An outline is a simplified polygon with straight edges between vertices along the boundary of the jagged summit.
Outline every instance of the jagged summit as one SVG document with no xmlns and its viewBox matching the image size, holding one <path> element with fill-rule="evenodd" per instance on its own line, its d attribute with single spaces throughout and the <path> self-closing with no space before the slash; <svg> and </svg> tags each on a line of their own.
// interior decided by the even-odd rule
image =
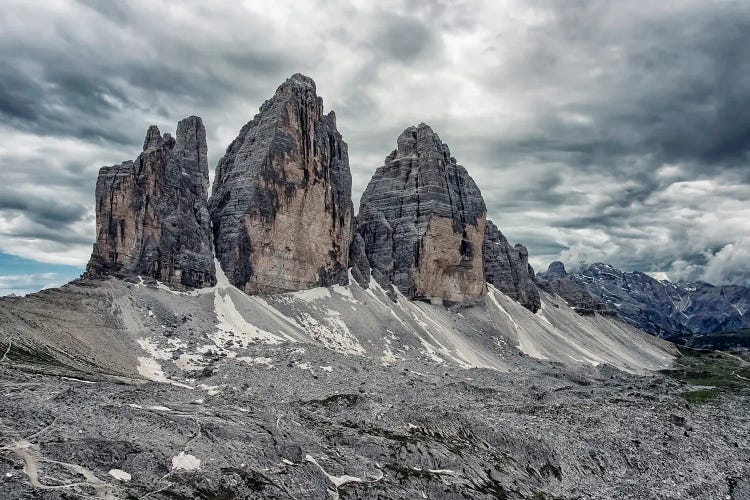
<svg viewBox="0 0 750 500">
<path fill-rule="evenodd" d="M 555 279 L 565 277 L 567 273 L 564 263 L 560 261 L 555 261 L 549 264 L 547 271 L 544 274 L 547 279 Z"/>
<path fill-rule="evenodd" d="M 245 125 L 217 165 L 212 197 L 209 203 L 217 258 L 231 283 L 248 293 L 276 293 L 346 282 L 349 248 L 352 235 L 353 209 L 347 147 L 336 127 L 335 114 L 323 114 L 323 101 L 317 96 L 314 81 L 305 75 L 295 74 L 279 86 L 274 96 L 262 105 L 259 113 Z"/>
<path fill-rule="evenodd" d="M 678 337 L 693 334 L 707 334 L 740 329 L 750 327 L 750 289 L 740 286 L 716 286 L 703 282 L 673 282 L 657 279 L 638 271 L 629 272 L 621 270 L 609 264 L 598 262 L 560 276 L 558 265 L 553 263 L 548 271 L 539 276 L 551 284 L 553 290 L 574 305 L 581 296 L 595 297 L 602 307 L 614 311 L 633 326 L 662 337 Z"/>
<path fill-rule="evenodd" d="M 208 176 L 206 134 L 200 117 L 192 116 L 179 121 L 175 139 L 168 134 L 162 135 L 155 125 L 150 126 L 146 134 L 142 152 L 136 160 L 102 168 L 99 173 L 96 190 L 96 240 L 86 274 L 90 277 L 113 276 L 134 278 L 138 276 L 156 279 L 178 289 L 198 288 L 215 284 L 215 279 L 207 204 Z"/>
<path fill-rule="evenodd" d="M 310 88 L 314 93 L 316 90 L 316 84 L 314 80 L 310 77 L 299 73 L 295 73 L 284 82 L 279 88 L 280 89 L 284 88 L 291 85 L 304 86 Z"/>
<path fill-rule="evenodd" d="M 436 301 L 467 302 L 477 299 L 486 293 L 482 267 L 482 246 L 486 209 L 480 191 L 464 167 L 458 165 L 447 147 L 428 125 L 406 128 L 397 139 L 397 149 L 387 156 L 383 165 L 377 169 L 362 197 L 358 219 L 358 231 L 364 241 L 364 249 L 375 279 L 383 285 L 394 285 L 409 298 Z"/>
<path fill-rule="evenodd" d="M 541 299 L 540 292 L 535 282 L 534 271 L 528 261 L 528 251 L 525 246 L 518 244 L 512 246 L 493 222 L 488 220 L 486 224 L 483 245 L 484 274 L 486 281 L 533 312 L 537 311 L 541 306 Z"/>
</svg>

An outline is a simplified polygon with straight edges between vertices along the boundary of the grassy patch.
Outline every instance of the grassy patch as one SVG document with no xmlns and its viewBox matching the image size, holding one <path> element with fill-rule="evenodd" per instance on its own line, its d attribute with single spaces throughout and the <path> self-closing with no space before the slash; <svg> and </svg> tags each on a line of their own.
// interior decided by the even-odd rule
<svg viewBox="0 0 750 500">
<path fill-rule="evenodd" d="M 689 403 L 702 404 L 709 402 L 724 392 L 750 391 L 750 364 L 728 353 L 695 349 L 679 346 L 681 356 L 675 360 L 673 367 L 662 372 L 691 386 L 699 386 L 695 389 L 687 391 L 681 394 Z"/>
<path fill-rule="evenodd" d="M 699 389 L 701 390 L 688 391 L 681 393 L 681 396 L 691 404 L 703 404 L 708 402 L 714 399 L 719 395 L 719 391 L 716 389 Z"/>
<path fill-rule="evenodd" d="M 6 359 L 20 363 L 49 366 L 60 367 L 64 366 L 59 362 L 50 355 L 40 350 L 33 350 L 12 344 L 10 344 L 10 349 L 8 349 L 8 344 L 0 343 L 0 356 L 7 352 Z"/>
</svg>

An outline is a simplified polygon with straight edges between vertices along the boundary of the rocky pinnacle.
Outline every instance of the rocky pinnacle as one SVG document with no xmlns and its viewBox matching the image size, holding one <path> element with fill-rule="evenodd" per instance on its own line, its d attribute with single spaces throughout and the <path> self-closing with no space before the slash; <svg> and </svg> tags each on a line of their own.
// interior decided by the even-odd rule
<svg viewBox="0 0 750 500">
<path fill-rule="evenodd" d="M 537 311 L 541 305 L 540 293 L 534 280 L 534 272 L 528 262 L 528 252 L 525 246 L 519 244 L 512 246 L 495 224 L 488 220 L 486 224 L 483 243 L 483 250 L 484 270 L 486 281 L 533 312 Z"/>
<path fill-rule="evenodd" d="M 365 252 L 374 277 L 380 284 L 389 287 L 392 283 L 408 298 L 433 301 L 468 302 L 477 299 L 486 293 L 482 262 L 482 243 L 484 232 L 486 208 L 479 189 L 467 172 L 451 155 L 447 145 L 443 144 L 429 126 L 421 124 L 417 127 L 409 127 L 399 136 L 396 150 L 386 157 L 384 165 L 377 169 L 362 197 L 358 219 L 358 231 L 363 240 Z"/>
<path fill-rule="evenodd" d="M 179 121 L 175 139 L 168 134 L 161 135 L 157 126 L 151 126 L 147 132 L 142 152 L 136 160 L 100 169 L 96 189 L 96 240 L 86 273 L 87 277 L 101 277 L 109 275 L 134 278 L 138 276 L 156 279 L 178 289 L 198 288 L 215 284 L 209 214 L 207 208 L 208 173 L 206 137 L 205 129 L 200 117 L 192 116 Z"/>
<path fill-rule="evenodd" d="M 248 293 L 271 294 L 346 282 L 350 241 L 352 237 L 353 208 L 347 146 L 337 130 L 334 112 L 324 115 L 322 99 L 317 96 L 315 83 L 308 77 L 296 73 L 280 86 L 273 97 L 262 105 L 258 114 L 243 127 L 218 164 L 211 199 L 209 203 L 217 258 L 231 283 Z"/>
</svg>

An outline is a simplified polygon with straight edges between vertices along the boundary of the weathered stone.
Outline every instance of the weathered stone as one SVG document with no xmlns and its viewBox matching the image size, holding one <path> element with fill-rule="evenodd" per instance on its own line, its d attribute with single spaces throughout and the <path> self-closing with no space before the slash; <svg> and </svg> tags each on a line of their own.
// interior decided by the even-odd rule
<svg viewBox="0 0 750 500">
<path fill-rule="evenodd" d="M 369 278 L 371 270 L 368 258 L 367 258 L 364 239 L 356 230 L 358 226 L 358 219 L 355 217 L 353 225 L 353 237 L 350 245 L 349 258 L 349 263 L 351 267 L 352 276 L 362 287 L 367 287 L 369 283 Z"/>
<path fill-rule="evenodd" d="M 265 102 L 256 116 L 242 128 L 238 136 L 230 145 L 217 167 L 210 207 L 217 258 L 231 283 L 249 293 L 279 293 L 346 282 L 350 241 L 352 236 L 353 209 L 347 147 L 336 127 L 335 113 L 324 115 L 322 99 L 317 96 L 314 80 L 296 73 L 279 87 L 273 98 Z"/>
<path fill-rule="evenodd" d="M 417 127 L 409 127 L 398 137 L 397 148 L 386 159 L 384 165 L 378 168 L 363 195 L 360 207 L 358 230 L 364 241 L 366 254 L 375 279 L 383 286 L 395 285 L 408 298 L 434 301 L 465 302 L 474 300 L 487 293 L 482 268 L 482 241 L 484 234 L 486 208 L 480 192 L 465 168 L 457 164 L 447 147 L 427 125 L 421 124 Z"/>
<path fill-rule="evenodd" d="M 537 282 L 540 287 L 547 292 L 556 294 L 563 298 L 569 306 L 575 309 L 579 314 L 588 315 L 596 313 L 605 314 L 611 314 L 611 312 L 599 296 L 589 291 L 574 280 L 570 278 L 562 262 L 556 261 L 549 265 L 548 271 L 537 276 Z"/>
<path fill-rule="evenodd" d="M 750 289 L 736 285 L 716 286 L 703 282 L 673 282 L 656 279 L 642 272 L 626 272 L 604 263 L 596 263 L 582 267 L 574 272 L 566 273 L 560 262 L 550 264 L 550 270 L 542 276 L 545 280 L 551 281 L 555 287 L 555 281 L 568 280 L 562 286 L 571 291 L 574 286 L 599 299 L 603 306 L 612 310 L 633 326 L 653 334 L 664 337 L 685 337 L 694 334 L 707 334 L 731 331 L 750 327 Z M 701 342 L 710 342 L 702 345 L 711 346 L 710 334 L 708 339 L 694 339 Z M 573 300 L 578 300 L 581 291 L 573 295 Z M 571 297 L 561 294 L 566 300 Z"/>
<path fill-rule="evenodd" d="M 205 127 L 199 117 L 192 116 L 179 121 L 176 140 L 168 134 L 161 135 L 157 126 L 151 126 L 146 134 L 143 151 L 136 160 L 101 168 L 96 189 L 96 212 L 97 238 L 86 273 L 90 278 L 110 275 L 133 278 L 137 276 L 153 278 L 178 289 L 195 288 L 213 285 L 215 281 L 209 214 L 207 209 L 208 171 Z"/>
<path fill-rule="evenodd" d="M 533 312 L 537 311 L 541 305 L 541 299 L 539 290 L 535 282 L 533 269 L 528 262 L 528 252 L 525 246 L 519 244 L 512 246 L 495 224 L 488 220 L 485 227 L 483 247 L 484 274 L 486 281 Z"/>
</svg>

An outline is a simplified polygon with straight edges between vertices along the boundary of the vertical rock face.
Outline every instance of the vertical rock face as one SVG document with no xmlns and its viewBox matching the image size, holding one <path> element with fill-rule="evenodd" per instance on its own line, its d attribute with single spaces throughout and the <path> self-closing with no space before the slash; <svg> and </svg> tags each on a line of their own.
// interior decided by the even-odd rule
<svg viewBox="0 0 750 500">
<path fill-rule="evenodd" d="M 157 126 L 151 126 L 146 134 L 143 151 L 136 160 L 102 168 L 99 173 L 96 189 L 96 215 L 97 237 L 86 274 L 91 277 L 111 275 L 123 277 L 151 277 L 179 289 L 194 288 L 213 285 L 215 281 L 209 214 L 207 208 L 208 172 L 205 128 L 200 118 L 192 116 L 179 122 L 175 139 L 168 134 L 161 135 Z"/>
<path fill-rule="evenodd" d="M 337 130 L 334 112 L 324 115 L 322 99 L 317 96 L 314 80 L 296 73 L 278 88 L 274 97 L 264 103 L 255 118 L 245 125 L 219 162 L 209 207 L 213 226 L 216 255 L 230 282 L 248 293 L 276 293 L 346 282 L 350 241 L 352 237 L 353 207 L 351 199 L 351 174 L 349 169 L 347 146 Z"/>
<path fill-rule="evenodd" d="M 360 207 L 358 232 L 363 239 L 365 252 L 374 278 L 382 285 L 394 285 L 408 298 L 434 301 L 469 302 L 486 294 L 482 263 L 482 241 L 484 236 L 486 208 L 480 192 L 465 168 L 457 164 L 447 147 L 427 125 L 421 124 L 417 127 L 409 127 L 398 138 L 397 147 L 377 170 L 363 194 Z"/>
<path fill-rule="evenodd" d="M 488 220 L 485 227 L 483 246 L 484 274 L 486 281 L 533 312 L 537 311 L 541 305 L 540 293 L 534 281 L 534 272 L 528 261 L 528 251 L 523 245 L 519 244 L 512 246 L 493 222 Z"/>
</svg>

